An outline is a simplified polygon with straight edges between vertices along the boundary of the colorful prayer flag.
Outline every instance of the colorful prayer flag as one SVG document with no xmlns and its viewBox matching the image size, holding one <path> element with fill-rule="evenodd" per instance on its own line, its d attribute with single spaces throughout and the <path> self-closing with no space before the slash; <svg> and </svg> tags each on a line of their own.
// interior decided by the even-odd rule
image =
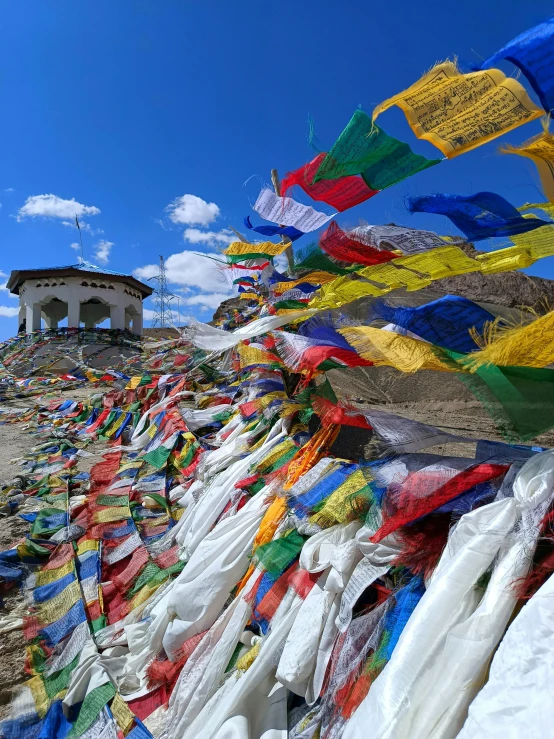
<svg viewBox="0 0 554 739">
<path fill-rule="evenodd" d="M 505 146 L 501 149 L 502 153 L 515 154 L 526 157 L 532 160 L 535 164 L 539 173 L 543 190 L 545 195 L 550 202 L 554 203 L 554 136 L 546 131 L 530 139 L 519 146 L 515 147 L 510 145 Z"/>
<path fill-rule="evenodd" d="M 477 241 L 493 237 L 504 237 L 516 234 L 520 234 L 540 227 L 550 222 L 538 218 L 530 219 L 523 218 L 516 208 L 503 198 L 495 193 L 482 192 L 468 196 L 441 194 L 409 198 L 407 207 L 410 212 L 436 213 L 448 217 L 459 230 L 463 232 L 469 241 Z"/>
<path fill-rule="evenodd" d="M 397 105 L 405 114 L 410 126 L 417 137 L 431 142 L 448 158 L 467 152 L 541 115 L 543 111 L 534 104 L 521 84 L 512 78 L 507 78 L 500 70 L 492 69 L 463 75 L 453 62 L 448 61 L 435 66 L 419 80 L 406 90 L 386 100 L 373 110 L 373 120 L 390 107 Z"/>
<path fill-rule="evenodd" d="M 375 125 L 367 114 L 362 111 L 357 110 L 348 124 L 322 162 L 314 178 L 314 183 L 330 179 L 334 180 L 349 175 L 360 174 L 368 186 L 375 190 L 383 190 L 429 167 L 439 163 L 441 159 L 429 160 L 422 156 L 413 153 L 408 145 L 388 135 L 379 127 Z"/>
<path fill-rule="evenodd" d="M 316 230 L 329 221 L 334 214 L 328 215 L 295 201 L 289 197 L 279 197 L 271 189 L 263 188 L 253 208 L 264 219 L 286 226 L 292 226 L 304 233 Z"/>
<path fill-rule="evenodd" d="M 346 176 L 331 180 L 314 181 L 317 172 L 327 155 L 324 151 L 306 165 L 286 174 L 281 183 L 281 194 L 286 194 L 289 189 L 296 185 L 300 186 L 313 200 L 325 202 L 338 211 L 342 212 L 363 202 L 377 194 L 379 190 L 371 189 L 361 177 L 355 176 Z"/>
<path fill-rule="evenodd" d="M 554 108 L 554 19 L 552 18 L 522 33 L 497 52 L 482 63 L 481 69 L 486 69 L 496 64 L 502 59 L 508 60 L 520 69 L 527 78 L 540 100 L 545 110 L 550 113 Z"/>
</svg>

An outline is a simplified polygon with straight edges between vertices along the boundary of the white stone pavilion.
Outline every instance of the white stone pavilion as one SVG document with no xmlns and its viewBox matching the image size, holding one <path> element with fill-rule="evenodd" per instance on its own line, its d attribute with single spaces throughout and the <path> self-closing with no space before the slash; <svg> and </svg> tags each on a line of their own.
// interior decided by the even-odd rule
<svg viewBox="0 0 554 739">
<path fill-rule="evenodd" d="M 46 328 L 57 328 L 60 321 L 67 318 L 67 326 L 73 328 L 93 328 L 109 318 L 111 329 L 127 329 L 142 336 L 143 324 L 143 300 L 152 294 L 153 288 L 128 275 L 107 270 L 84 261 L 75 265 L 42 269 L 13 270 L 6 286 L 12 294 L 19 295 L 19 329 L 25 324 L 27 334 L 41 329 L 43 320 Z"/>
</svg>

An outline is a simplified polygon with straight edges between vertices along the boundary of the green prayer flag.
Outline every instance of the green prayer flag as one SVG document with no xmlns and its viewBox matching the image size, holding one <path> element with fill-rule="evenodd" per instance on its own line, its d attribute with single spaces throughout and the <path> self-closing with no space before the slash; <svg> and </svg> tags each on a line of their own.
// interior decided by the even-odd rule
<svg viewBox="0 0 554 739">
<path fill-rule="evenodd" d="M 86 730 L 90 728 L 106 704 L 115 697 L 116 692 L 114 686 L 109 682 L 94 689 L 85 696 L 78 715 L 66 739 L 76 739 L 82 735 Z"/>
<path fill-rule="evenodd" d="M 310 270 L 325 271 L 333 274 L 342 275 L 347 275 L 361 267 L 358 265 L 352 265 L 348 267 L 340 267 L 325 254 L 315 242 L 307 246 L 295 256 L 295 271 L 302 270 Z"/>
<path fill-rule="evenodd" d="M 271 574 L 276 575 L 281 574 L 299 553 L 304 543 L 305 539 L 296 530 L 292 530 L 282 537 L 260 546 L 256 550 L 255 555 L 260 564 Z"/>
<path fill-rule="evenodd" d="M 408 145 L 388 135 L 363 112 L 358 109 L 321 164 L 314 179 L 314 183 L 326 179 L 336 179 L 343 176 L 360 174 L 368 186 L 375 190 L 381 190 L 391 186 L 431 166 L 438 164 L 442 159 L 430 160 L 423 156 L 414 154 Z"/>
<path fill-rule="evenodd" d="M 161 446 L 156 449 L 151 451 L 144 455 L 143 459 L 148 463 L 154 467 L 158 469 L 162 468 L 166 463 L 173 449 Z"/>
</svg>

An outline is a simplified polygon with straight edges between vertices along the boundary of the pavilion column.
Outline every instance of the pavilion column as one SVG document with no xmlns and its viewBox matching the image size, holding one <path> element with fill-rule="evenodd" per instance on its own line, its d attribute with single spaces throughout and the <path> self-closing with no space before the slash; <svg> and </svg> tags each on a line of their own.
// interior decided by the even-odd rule
<svg viewBox="0 0 554 739">
<path fill-rule="evenodd" d="M 133 315 L 132 329 L 133 333 L 138 334 L 136 335 L 142 336 L 143 332 L 143 317 L 142 312 L 140 312 Z"/>
<path fill-rule="evenodd" d="M 79 296 L 77 292 L 69 294 L 68 305 L 68 328 L 79 328 L 80 322 L 80 303 Z"/>
<path fill-rule="evenodd" d="M 45 315 L 45 324 L 48 329 L 57 329 L 58 327 L 58 320 L 53 317 L 53 316 L 46 314 Z"/>
<path fill-rule="evenodd" d="M 26 305 L 26 332 L 29 333 L 40 330 L 41 326 L 41 307 L 40 303 L 34 303 Z"/>
<path fill-rule="evenodd" d="M 114 305 L 110 305 L 110 325 L 111 329 L 116 329 L 123 330 L 125 327 L 125 307 L 121 304 L 116 304 Z"/>
</svg>

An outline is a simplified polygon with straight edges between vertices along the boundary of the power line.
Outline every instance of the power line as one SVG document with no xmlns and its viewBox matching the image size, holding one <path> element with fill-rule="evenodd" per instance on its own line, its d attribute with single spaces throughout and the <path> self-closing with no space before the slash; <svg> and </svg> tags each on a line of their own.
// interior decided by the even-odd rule
<svg viewBox="0 0 554 739">
<path fill-rule="evenodd" d="M 164 328 L 173 326 L 172 311 L 170 301 L 176 297 L 168 288 L 166 276 L 164 259 L 162 255 L 159 258 L 159 270 L 158 275 L 150 279 L 157 281 L 157 286 L 153 291 L 155 310 L 155 314 L 151 323 L 151 327 L 157 327 Z"/>
</svg>

